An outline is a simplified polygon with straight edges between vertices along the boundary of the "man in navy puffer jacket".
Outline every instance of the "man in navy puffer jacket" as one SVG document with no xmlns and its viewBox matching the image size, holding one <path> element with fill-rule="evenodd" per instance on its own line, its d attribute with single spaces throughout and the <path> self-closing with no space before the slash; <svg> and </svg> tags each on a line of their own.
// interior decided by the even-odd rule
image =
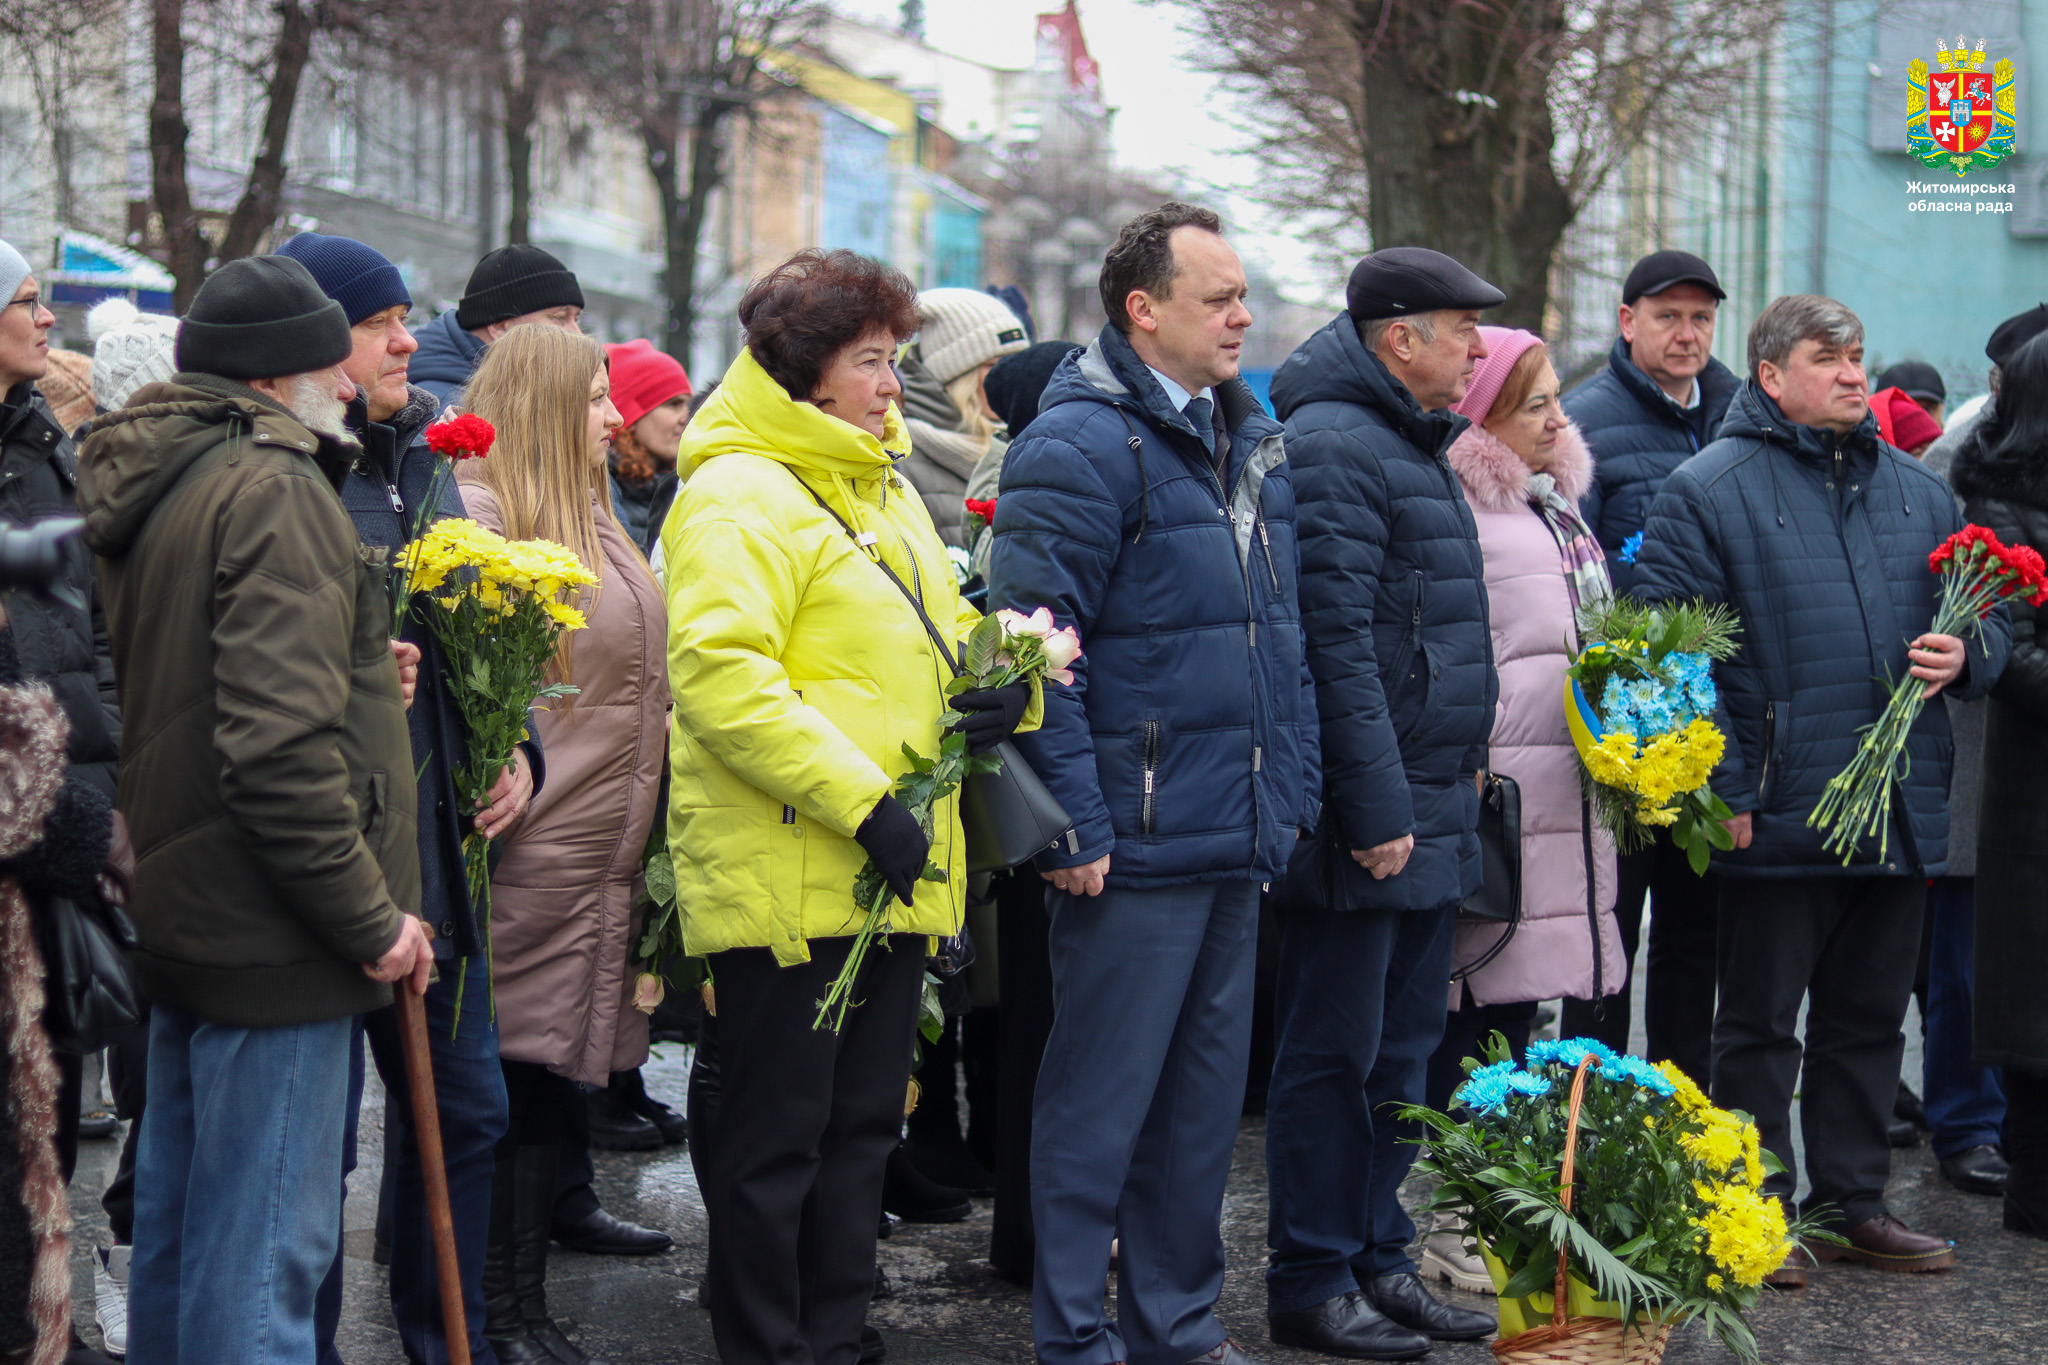
<svg viewBox="0 0 2048 1365">
<path fill-rule="evenodd" d="M 1581 511 L 1605 550 L 1616 593 L 1627 594 L 1635 568 L 1623 547 L 1642 530 L 1652 501 L 1670 474 L 1712 440 L 1741 381 L 1711 355 L 1719 303 L 1726 297 L 1710 265 L 1695 254 L 1663 249 L 1638 260 L 1625 279 L 1618 314 L 1620 333 L 1605 367 L 1562 400 L 1595 457 L 1595 481 L 1581 501 Z M 1681 850 L 1662 834 L 1648 847 L 1620 857 L 1616 917 L 1630 971 L 1617 994 L 1598 1001 L 1566 1000 L 1563 1007 L 1563 1036 L 1594 1036 L 1620 1052 L 1628 1052 L 1632 1018 L 1630 982 L 1647 899 L 1652 910 L 1643 1009 L 1649 1059 L 1675 1062 L 1691 1076 L 1707 1077 L 1716 994 L 1716 879 L 1695 875 Z"/>
<path fill-rule="evenodd" d="M 1018 744 L 1074 822 L 1071 834 L 1038 860 L 1046 878 L 1056 1016 L 1036 1086 L 1030 1201 L 1037 1240 L 1033 1316 L 1038 1360 L 1049 1365 L 1176 1365 L 1201 1359 L 1243 1363 L 1212 1312 L 1225 1275 L 1219 1218 L 1241 1104 L 1249 1048 L 1259 886 L 1280 876 L 1300 829 L 1315 822 L 1316 728 L 1295 595 L 1294 507 L 1279 430 L 1237 375 L 1237 352 L 1248 324 L 1243 271 L 1208 210 L 1171 203 L 1127 223 L 1105 260 L 1101 288 L 1110 326 L 1056 370 L 1034 420 L 1008 448 L 993 529 L 990 607 L 1048 608 L 1084 642 L 1072 686 L 1047 685 L 1043 725 Z M 1102 1311 L 1113 1237 L 1120 1235 L 1118 1323 Z"/>
<path fill-rule="evenodd" d="M 1868 408 L 1860 321 L 1830 298 L 1782 296 L 1760 314 L 1748 339 L 1750 379 L 1733 402 L 1716 441 L 1672 475 L 1651 508 L 1633 593 L 1651 602 L 1697 599 L 1733 606 L 1740 618 L 1739 652 L 1716 668 L 1726 752 L 1712 785 L 1733 811 L 1734 850 L 1712 857 L 1723 882 L 1718 914 L 1722 989 L 1713 1031 L 1712 1094 L 1717 1104 L 1755 1114 L 1764 1142 L 1785 1166 L 1764 1188 L 1789 1202 L 1797 1177 L 1788 1110 L 1799 1083 L 1811 1208 L 1831 1206 L 1850 1245 L 1820 1252 L 1894 1270 L 1938 1270 L 1954 1263 L 1951 1243 L 1907 1228 L 1888 1214 L 1883 1196 L 1890 1165 L 1886 1128 L 1901 1068 L 1901 1025 L 1917 966 L 1927 879 L 1946 870 L 1951 741 L 1945 708 L 1925 707 L 1906 742 L 1910 767 L 1896 783 L 1886 840 L 1863 839 L 1846 867 L 1807 823 L 1829 780 L 1847 766 L 1888 700 L 1887 680 L 1907 672 L 1964 700 L 1989 691 L 2010 653 L 2010 625 L 2000 610 L 1966 639 L 1928 633 L 1941 588 L 1927 556 L 1962 524 L 1947 486 L 1911 458 L 1880 440 Z M 1773 1282 L 1802 1285 L 1812 1263 L 1800 1251 Z M 1802 999 L 1811 1001 L 1803 1057 L 1795 1023 Z"/>
<path fill-rule="evenodd" d="M 1477 319 L 1505 296 L 1450 258 L 1423 248 L 1393 247 L 1363 259 L 1348 282 L 1347 310 L 1291 354 L 1273 380 L 1300 506 L 1303 617 L 1318 703 L 1325 787 L 1321 822 L 1294 858 L 1284 893 L 1267 1141 L 1271 1192 L 1269 1322 L 1275 1341 L 1355 1357 L 1408 1360 L 1435 1340 L 1475 1339 L 1492 1331 L 1493 1316 L 1439 1304 L 1424 1291 L 1406 1249 L 1415 1232 L 1396 1195 L 1416 1152 L 1382 1106 L 1423 1101 L 1427 1061 L 1443 1036 L 1456 906 L 1481 883 L 1475 775 L 1483 767 L 1497 699 L 1478 529 L 1444 453 L 1467 421 L 1450 410 L 1485 351 Z"/>
</svg>

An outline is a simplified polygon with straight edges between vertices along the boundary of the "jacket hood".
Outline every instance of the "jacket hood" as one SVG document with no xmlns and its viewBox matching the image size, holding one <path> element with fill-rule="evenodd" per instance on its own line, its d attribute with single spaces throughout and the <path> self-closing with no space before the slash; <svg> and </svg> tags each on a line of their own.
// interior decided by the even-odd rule
<svg viewBox="0 0 2048 1365">
<path fill-rule="evenodd" d="M 286 410 L 239 383 L 182 372 L 168 381 L 146 385 L 133 395 L 127 407 L 93 420 L 81 453 L 77 497 L 79 512 L 85 518 L 84 541 L 96 554 L 113 559 L 124 555 L 153 511 L 194 462 L 238 431 L 273 430 L 282 442 L 308 452 L 337 489 L 359 447 L 306 428 Z"/>
<path fill-rule="evenodd" d="M 409 376 L 413 383 L 433 382 L 459 386 L 467 383 L 486 348 L 486 343 L 458 325 L 456 310 L 450 309 L 417 331 L 418 348 L 409 362 Z"/>
<path fill-rule="evenodd" d="M 1366 407 L 1379 413 L 1390 426 L 1418 449 L 1434 454 L 1443 452 L 1469 420 L 1449 409 L 1427 413 L 1378 357 L 1364 347 L 1349 313 L 1341 313 L 1293 351 L 1274 375 L 1271 391 L 1276 413 L 1286 422 L 1297 409 L 1314 402 L 1337 402 Z"/>
<path fill-rule="evenodd" d="M 1459 434 L 1447 452 L 1447 459 L 1474 502 L 1490 510 L 1506 511 L 1527 503 L 1532 470 L 1513 449 L 1481 425 L 1472 424 Z M 1559 433 L 1549 473 L 1564 496 L 1576 503 L 1590 486 L 1593 468 L 1592 456 L 1576 425 L 1568 422 Z"/>
<path fill-rule="evenodd" d="M 1717 435 L 1719 439 L 1735 438 L 1761 440 L 1798 457 L 1817 462 L 1831 458 L 1837 446 L 1852 457 L 1873 462 L 1884 449 L 1875 417 L 1867 412 L 1861 423 L 1838 438 L 1826 429 L 1794 423 L 1758 384 L 1749 380 L 1736 392 Z"/>
<path fill-rule="evenodd" d="M 936 428 L 950 430 L 956 427 L 962 415 L 947 393 L 945 387 L 923 365 L 915 347 L 896 364 L 903 389 L 898 405 L 906 418 L 918 419 Z"/>
<path fill-rule="evenodd" d="M 1163 388 L 1121 332 L 1107 324 L 1093 342 L 1069 355 L 1056 369 L 1038 405 L 1041 414 L 1060 403 L 1080 401 L 1112 406 L 1136 415 L 1157 429 L 1176 432 L 1200 443 L 1206 450 L 1210 433 L 1197 433 L 1185 414 L 1170 402 Z M 1278 429 L 1246 382 L 1240 376 L 1213 388 L 1228 430 L 1236 435 L 1248 422 Z M 1247 435 L 1265 435 L 1255 426 Z"/>
<path fill-rule="evenodd" d="M 442 410 L 444 404 L 430 391 L 409 382 L 407 402 L 400 410 L 379 424 L 391 429 L 395 436 L 395 447 L 401 452 L 421 436 Z M 369 423 L 366 403 L 360 391 L 346 407 L 346 424 L 350 433 L 360 437 Z"/>
<path fill-rule="evenodd" d="M 898 408 L 890 406 L 882 439 L 806 403 L 799 403 L 757 363 L 749 348 L 742 346 L 711 398 L 686 428 L 679 452 L 677 469 L 687 478 L 708 458 L 734 452 L 758 455 L 796 469 L 851 479 L 874 477 L 886 471 L 911 448 Z"/>
<path fill-rule="evenodd" d="M 1984 421 L 1971 426 L 1955 449 L 1948 476 L 1955 493 L 1964 498 L 1988 498 L 2048 509 L 2048 451 L 1995 449 L 1988 433 L 1996 421 Z"/>
<path fill-rule="evenodd" d="M 1676 420 L 1683 420 L 1680 415 L 1684 410 L 1676 406 L 1648 374 L 1635 364 L 1627 339 L 1618 336 L 1609 353 L 1609 368 L 1620 383 L 1646 411 L 1667 415 Z M 1706 365 L 1697 377 L 1700 393 L 1700 405 L 1710 410 L 1726 400 L 1745 383 L 1724 364 L 1710 356 Z M 1711 440 L 1718 432 L 1709 429 L 1706 437 Z"/>
</svg>

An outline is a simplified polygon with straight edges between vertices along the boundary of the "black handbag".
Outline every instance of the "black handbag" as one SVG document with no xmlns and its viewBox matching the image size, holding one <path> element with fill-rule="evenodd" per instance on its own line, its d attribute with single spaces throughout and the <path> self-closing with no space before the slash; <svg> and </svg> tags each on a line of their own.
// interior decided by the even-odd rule
<svg viewBox="0 0 2048 1365">
<path fill-rule="evenodd" d="M 32 915 L 44 961 L 46 1001 L 43 1023 L 53 1049 L 78 1056 L 100 1050 L 143 1019 L 144 997 L 128 955 L 140 940 L 124 911 L 96 895 L 84 901 L 56 895 L 32 899 Z"/>
<path fill-rule="evenodd" d="M 960 816 L 965 837 L 967 871 L 971 874 L 1004 870 L 1024 863 L 1072 832 L 1072 821 L 1011 741 L 1004 739 L 991 752 L 1002 760 L 998 771 L 968 774 L 960 788 Z M 964 674 L 948 643 L 930 617 L 919 596 L 877 555 L 871 559 L 913 608 L 940 655 L 956 678 Z M 821 507 L 836 520 L 864 558 L 868 557 L 856 531 L 793 470 L 789 471 Z"/>
<path fill-rule="evenodd" d="M 1481 887 L 1463 901 L 1458 912 L 1462 923 L 1493 923 L 1504 927 L 1500 937 L 1482 955 L 1454 971 L 1453 980 L 1461 980 L 1495 960 L 1513 938 L 1521 922 L 1522 900 L 1521 810 L 1519 786 L 1512 778 L 1496 773 L 1486 773 L 1482 786 L 1477 832 L 1480 845 L 1483 874 Z"/>
</svg>

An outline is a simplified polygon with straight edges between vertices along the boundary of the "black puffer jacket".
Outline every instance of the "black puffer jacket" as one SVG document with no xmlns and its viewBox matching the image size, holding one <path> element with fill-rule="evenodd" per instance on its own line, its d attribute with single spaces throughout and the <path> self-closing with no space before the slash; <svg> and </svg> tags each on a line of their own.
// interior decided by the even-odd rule
<svg viewBox="0 0 2048 1365">
<path fill-rule="evenodd" d="M 1989 699 L 1975 870 L 1976 961 L 1974 1025 L 1975 1053 L 1980 1065 L 2021 1067 L 2037 1074 L 2048 1068 L 2048 905 L 2040 890 L 2048 881 L 2048 804 L 2041 801 L 2041 774 L 2048 765 L 2048 610 L 2013 601 L 2005 608 L 2012 621 L 2012 654 Z M 1966 500 L 1966 519 L 1992 529 L 2003 542 L 2048 548 L 2048 451 L 2029 452 L 2022 458 L 1994 458 L 1984 447 L 1981 424 L 1957 451 L 1950 472 L 1955 487 Z"/>
<path fill-rule="evenodd" d="M 1271 386 L 1295 483 L 1301 554 L 1300 600 L 1320 719 L 1325 794 L 1320 824 L 1297 851 L 1289 873 L 1289 895 L 1334 908 L 1433 910 L 1476 891 L 1480 880 L 1474 772 L 1483 766 L 1497 698 L 1481 552 L 1475 522 L 1444 453 L 1467 420 L 1447 410 L 1426 413 L 1377 357 L 1365 350 L 1348 315 L 1341 315 L 1291 354 Z M 1348 854 L 1413 833 L 1415 849 L 1402 873 L 1376 882 Z"/>
<path fill-rule="evenodd" d="M 67 755 L 79 774 L 111 802 L 120 747 L 120 722 L 110 650 L 96 582 L 93 554 L 76 538 L 65 547 L 63 569 L 51 595 L 15 592 L 6 601 L 23 679 L 48 683 L 71 724 Z M 25 383 L 8 393 L 0 414 L 0 525 L 76 514 L 76 450 L 39 392 Z"/>
<path fill-rule="evenodd" d="M 1632 359 L 1627 341 L 1617 338 L 1605 368 L 1565 397 L 1562 403 L 1595 456 L 1595 480 L 1581 501 L 1582 513 L 1603 547 L 1617 594 L 1629 592 L 1634 566 L 1618 558 L 1622 544 L 1644 526 L 1651 503 L 1669 475 L 1713 439 L 1741 380 L 1723 364 L 1711 359 L 1698 378 L 1701 403 L 1693 410 L 1680 409 Z"/>
<path fill-rule="evenodd" d="M 1823 834 L 1805 824 L 1829 780 L 1852 761 L 1863 728 L 1879 719 L 1894 680 L 1908 670 L 1907 643 L 1931 627 L 1942 586 L 1927 557 L 1963 524 L 1948 487 L 1909 456 L 1880 440 L 1872 417 L 1844 436 L 1794 423 L 1752 382 L 1738 392 L 1715 442 L 1673 474 L 1651 508 L 1633 594 L 1652 603 L 1697 598 L 1734 607 L 1742 629 L 1736 654 L 1715 667 L 1727 750 L 1711 784 L 1735 813 L 1755 812 L 1750 847 L 1713 856 L 1714 870 L 1732 876 L 1942 875 L 1946 870 L 1951 739 L 1946 708 L 1925 707 L 1906 741 L 1910 768 L 1898 785 L 1886 858 L 1878 860 L 1878 839 L 1864 839 L 1849 867 L 1822 847 Z M 1967 642 L 1966 672 L 1951 690 L 1962 700 L 1985 693 L 2005 666 L 2012 633 L 2003 612 L 1994 612 Z"/>
</svg>

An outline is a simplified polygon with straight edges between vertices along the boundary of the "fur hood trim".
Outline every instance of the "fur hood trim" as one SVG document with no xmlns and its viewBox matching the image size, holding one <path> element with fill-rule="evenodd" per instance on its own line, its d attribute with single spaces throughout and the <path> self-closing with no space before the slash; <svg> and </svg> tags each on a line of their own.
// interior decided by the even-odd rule
<svg viewBox="0 0 2048 1365">
<path fill-rule="evenodd" d="M 1446 458 L 1476 504 L 1492 511 L 1510 510 L 1528 502 L 1528 486 L 1533 472 L 1509 446 L 1477 423 L 1462 430 L 1448 450 Z M 1555 478 L 1559 491 L 1576 503 L 1590 487 L 1594 460 L 1575 423 L 1568 423 L 1558 434 L 1557 449 L 1548 473 Z"/>
<path fill-rule="evenodd" d="M 1967 434 L 1955 454 L 1948 472 L 1952 488 L 1962 498 L 1987 498 L 2037 507 L 2048 507 L 2048 459 L 2039 452 L 1995 453 L 1988 448 L 1981 422 Z"/>
</svg>

